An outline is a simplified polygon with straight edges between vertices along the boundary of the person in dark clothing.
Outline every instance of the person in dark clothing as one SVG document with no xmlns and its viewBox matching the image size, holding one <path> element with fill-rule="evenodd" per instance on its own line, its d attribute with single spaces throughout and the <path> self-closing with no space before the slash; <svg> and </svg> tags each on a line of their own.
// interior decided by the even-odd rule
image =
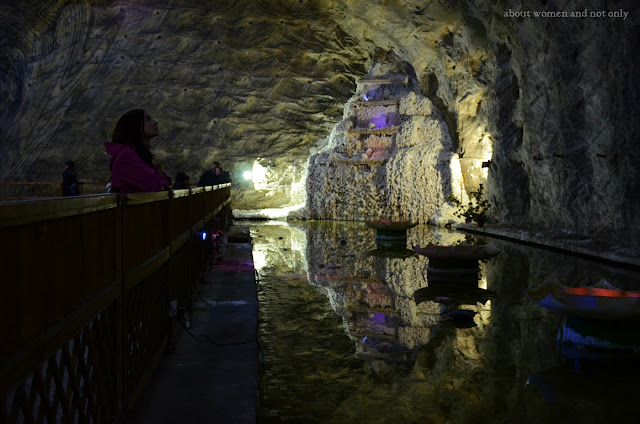
<svg viewBox="0 0 640 424">
<path fill-rule="evenodd" d="M 180 172 L 176 174 L 175 178 L 175 182 L 172 187 L 172 189 L 186 189 L 190 188 L 190 176 L 182 172 Z"/>
<path fill-rule="evenodd" d="M 204 171 L 200 178 L 198 182 L 198 186 L 201 187 L 215 185 L 216 175 L 215 173 L 216 169 L 220 168 L 220 165 L 218 161 L 214 161 L 211 169 Z"/>
<path fill-rule="evenodd" d="M 231 182 L 231 179 L 228 171 L 224 171 L 222 168 L 219 167 L 214 170 L 215 177 L 213 183 L 213 185 L 222 184 Z"/>
<path fill-rule="evenodd" d="M 79 193 L 79 184 L 74 169 L 75 164 L 72 160 L 68 160 L 65 164 L 64 169 L 62 175 L 63 180 L 62 185 L 62 192 L 63 196 L 77 196 Z"/>
</svg>

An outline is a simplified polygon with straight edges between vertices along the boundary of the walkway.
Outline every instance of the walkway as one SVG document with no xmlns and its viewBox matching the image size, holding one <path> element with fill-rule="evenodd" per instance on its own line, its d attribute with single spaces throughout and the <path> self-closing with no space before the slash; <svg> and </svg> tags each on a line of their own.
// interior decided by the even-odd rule
<svg viewBox="0 0 640 424">
<path fill-rule="evenodd" d="M 457 230 L 495 237 L 521 243 L 563 252 L 567 252 L 581 256 L 592 258 L 618 266 L 640 269 L 640 259 L 637 250 L 618 246 L 613 246 L 609 243 L 603 243 L 585 236 L 575 236 L 549 231 L 533 231 L 524 229 L 504 227 L 493 225 L 487 225 L 479 228 L 476 224 L 459 224 L 454 226 Z"/>
<path fill-rule="evenodd" d="M 126 423 L 256 423 L 258 392 L 258 353 L 257 330 L 258 304 L 251 245 L 247 243 L 228 243 L 222 247 L 222 255 L 207 271 L 203 282 L 197 289 L 189 331 L 179 327 L 168 352 L 164 356 L 149 383 L 146 390 L 135 404 L 127 419 Z"/>
</svg>

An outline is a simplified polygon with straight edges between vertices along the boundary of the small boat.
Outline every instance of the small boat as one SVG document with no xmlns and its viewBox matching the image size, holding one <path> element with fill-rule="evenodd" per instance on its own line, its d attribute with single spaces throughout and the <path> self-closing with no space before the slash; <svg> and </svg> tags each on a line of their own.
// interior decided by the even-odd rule
<svg viewBox="0 0 640 424">
<path fill-rule="evenodd" d="M 640 320 L 640 292 L 618 289 L 606 282 L 595 285 L 580 287 L 573 287 L 558 285 L 549 285 L 535 291 L 530 292 L 525 289 L 527 296 L 534 302 L 552 311 L 576 317 L 607 320 Z"/>
<path fill-rule="evenodd" d="M 398 240 L 406 240 L 407 234 L 407 230 L 416 226 L 416 223 L 397 221 L 388 221 L 381 220 L 377 221 L 367 221 L 365 222 L 367 226 L 376 230 L 376 240 L 383 240 L 387 241 Z"/>
<path fill-rule="evenodd" d="M 418 245 L 414 246 L 414 251 L 421 255 L 426 256 L 430 259 L 448 261 L 474 261 L 491 258 L 497 255 L 501 250 L 494 245 L 493 241 L 484 245 L 472 245 L 462 241 L 460 244 L 448 246 L 436 245 L 431 244 L 425 247 L 421 247 Z"/>
<path fill-rule="evenodd" d="M 395 221 L 377 220 L 375 221 L 367 221 L 365 222 L 368 227 L 378 230 L 391 231 L 405 231 L 408 229 L 415 227 L 418 223 L 414 223 L 403 221 Z"/>
</svg>

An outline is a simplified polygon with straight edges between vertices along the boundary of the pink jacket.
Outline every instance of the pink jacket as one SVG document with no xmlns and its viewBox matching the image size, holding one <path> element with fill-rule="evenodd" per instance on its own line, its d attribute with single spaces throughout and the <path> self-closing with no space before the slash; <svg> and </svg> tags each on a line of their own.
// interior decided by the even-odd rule
<svg viewBox="0 0 640 424">
<path fill-rule="evenodd" d="M 170 185 L 170 181 L 167 175 L 157 170 L 155 167 L 148 164 L 141 159 L 136 152 L 133 146 L 120 144 L 109 142 L 105 142 L 105 148 L 107 152 L 111 157 L 109 168 L 112 173 L 111 184 L 111 188 L 112 192 L 126 193 L 145 192 L 155 192 L 163 190 Z"/>
</svg>

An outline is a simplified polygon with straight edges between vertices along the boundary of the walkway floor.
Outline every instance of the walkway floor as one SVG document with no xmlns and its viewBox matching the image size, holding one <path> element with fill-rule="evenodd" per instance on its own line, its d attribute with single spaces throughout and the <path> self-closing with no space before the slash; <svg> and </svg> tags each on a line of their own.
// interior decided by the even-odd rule
<svg viewBox="0 0 640 424">
<path fill-rule="evenodd" d="M 454 227 L 458 230 L 506 239 L 512 241 L 571 253 L 600 260 L 621 266 L 640 268 L 640 258 L 636 249 L 625 248 L 618 245 L 613 246 L 609 243 L 604 243 L 585 236 L 572 235 L 549 231 L 535 231 L 524 229 L 490 225 L 479 227 L 475 224 L 459 224 Z"/>
<path fill-rule="evenodd" d="M 256 423 L 258 392 L 258 368 L 259 364 L 257 335 L 258 303 L 251 247 L 250 243 L 228 243 L 223 248 L 222 257 L 207 270 L 203 283 L 198 287 L 188 332 L 182 327 L 178 328 L 170 347 L 150 380 L 146 390 L 138 400 L 127 418 L 126 423 Z"/>
</svg>

